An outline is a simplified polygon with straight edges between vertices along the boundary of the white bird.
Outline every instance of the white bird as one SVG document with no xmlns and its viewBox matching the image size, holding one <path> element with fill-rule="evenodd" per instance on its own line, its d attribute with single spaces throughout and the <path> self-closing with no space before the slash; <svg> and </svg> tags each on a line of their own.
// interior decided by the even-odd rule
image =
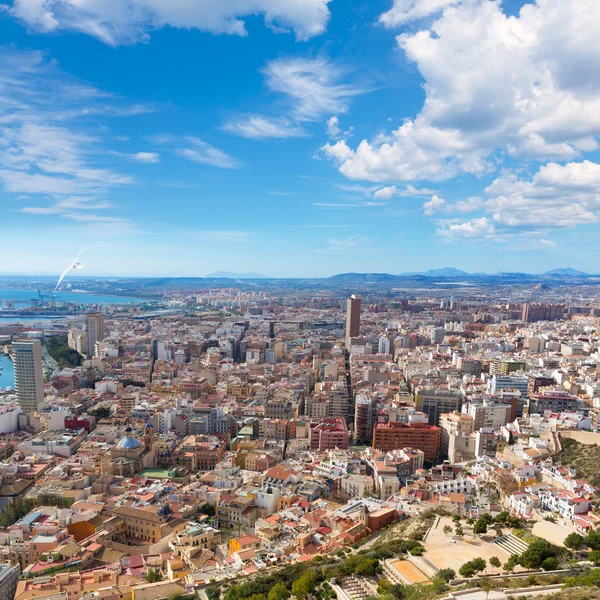
<svg viewBox="0 0 600 600">
<path fill-rule="evenodd" d="M 55 291 L 57 290 L 60 285 L 62 281 L 69 272 L 73 270 L 77 270 L 83 268 L 83 264 L 79 263 L 79 258 L 81 254 L 91 248 L 93 244 L 82 250 L 78 253 L 73 261 L 62 273 L 60 277 L 56 286 Z"/>
</svg>

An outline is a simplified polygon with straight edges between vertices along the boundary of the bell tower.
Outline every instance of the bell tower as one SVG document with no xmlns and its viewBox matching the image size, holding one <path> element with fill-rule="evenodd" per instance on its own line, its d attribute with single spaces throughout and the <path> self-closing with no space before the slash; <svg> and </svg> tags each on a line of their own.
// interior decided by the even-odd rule
<svg viewBox="0 0 600 600">
<path fill-rule="evenodd" d="M 151 451 L 154 447 L 154 428 L 151 423 L 147 423 L 144 430 L 144 447 L 146 451 Z"/>
</svg>

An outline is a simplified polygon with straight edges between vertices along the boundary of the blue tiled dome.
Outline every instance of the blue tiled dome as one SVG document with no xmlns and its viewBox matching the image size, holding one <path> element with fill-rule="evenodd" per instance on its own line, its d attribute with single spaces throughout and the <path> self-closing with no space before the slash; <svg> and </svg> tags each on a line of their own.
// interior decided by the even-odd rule
<svg viewBox="0 0 600 600">
<path fill-rule="evenodd" d="M 125 437 L 119 441 L 118 448 L 120 449 L 129 450 L 136 449 L 140 447 L 140 442 L 136 439 L 132 437 Z"/>
</svg>

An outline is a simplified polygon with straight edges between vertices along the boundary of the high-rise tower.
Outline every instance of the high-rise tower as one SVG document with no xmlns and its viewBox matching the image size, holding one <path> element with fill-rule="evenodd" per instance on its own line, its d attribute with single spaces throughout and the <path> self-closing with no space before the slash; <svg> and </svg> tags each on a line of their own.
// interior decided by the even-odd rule
<svg viewBox="0 0 600 600">
<path fill-rule="evenodd" d="M 24 414 L 30 414 L 36 412 L 42 407 L 44 400 L 44 381 L 41 341 L 33 338 L 32 340 L 18 340 L 13 343 L 15 383 L 18 401 Z"/>
<path fill-rule="evenodd" d="M 101 313 L 91 313 L 86 315 L 87 357 L 93 357 L 95 353 L 95 344 L 104 340 L 104 315 Z"/>
<path fill-rule="evenodd" d="M 358 337 L 360 333 L 360 324 L 361 298 L 357 295 L 353 295 L 347 300 L 346 323 L 346 344 L 349 348 L 351 338 Z"/>
</svg>

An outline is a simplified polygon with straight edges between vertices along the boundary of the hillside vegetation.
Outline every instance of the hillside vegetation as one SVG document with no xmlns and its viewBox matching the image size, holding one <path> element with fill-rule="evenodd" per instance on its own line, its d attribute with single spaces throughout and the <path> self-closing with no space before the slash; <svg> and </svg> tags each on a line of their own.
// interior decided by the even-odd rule
<svg viewBox="0 0 600 600">
<path fill-rule="evenodd" d="M 561 465 L 576 469 L 577 476 L 590 482 L 595 488 L 600 488 L 600 469 L 597 468 L 600 463 L 600 445 L 591 445 L 579 443 L 575 440 L 567 438 L 561 438 L 562 451 L 558 455 L 557 460 Z"/>
</svg>

